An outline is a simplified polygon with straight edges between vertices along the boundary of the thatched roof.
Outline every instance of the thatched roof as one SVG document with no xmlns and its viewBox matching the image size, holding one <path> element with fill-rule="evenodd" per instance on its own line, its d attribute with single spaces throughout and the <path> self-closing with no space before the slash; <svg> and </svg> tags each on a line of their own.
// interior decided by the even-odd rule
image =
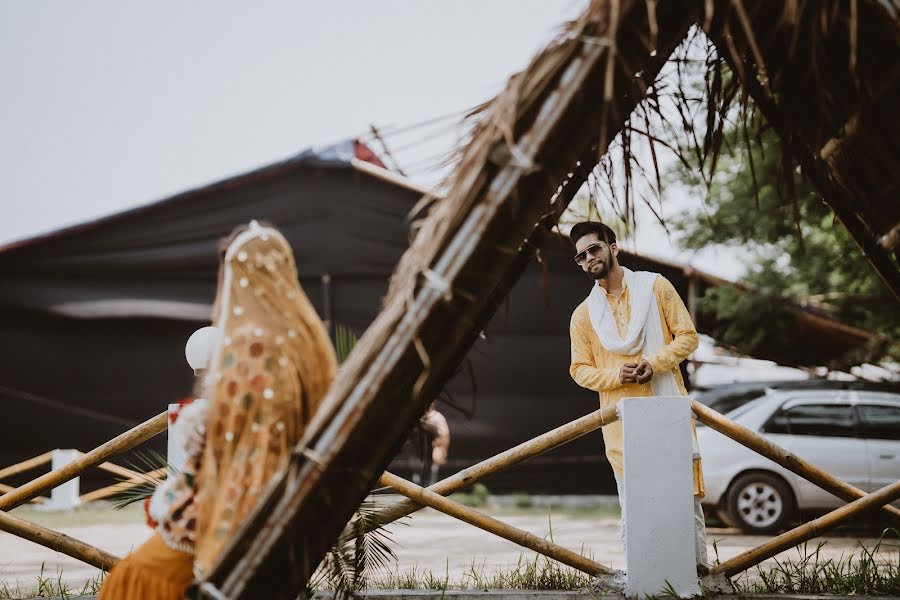
<svg viewBox="0 0 900 600">
<path fill-rule="evenodd" d="M 744 89 L 758 102 L 784 138 L 786 147 L 808 172 L 889 283 L 898 276 L 872 248 L 876 236 L 896 223 L 896 205 L 885 207 L 882 193 L 896 188 L 896 124 L 885 111 L 885 100 L 896 96 L 897 17 L 877 2 L 723 2 L 595 0 L 484 109 L 473 138 L 464 150 L 442 201 L 434 203 L 414 242 L 397 267 L 385 309 L 361 339 L 297 449 L 293 461 L 206 584 L 233 598 L 294 598 L 388 462 L 407 431 L 467 351 L 575 193 L 653 81 L 664 62 L 694 23 L 702 24 L 742 76 Z M 888 72 L 874 66 L 883 55 L 891 59 Z M 853 151 L 822 152 L 835 144 Z"/>
<path fill-rule="evenodd" d="M 900 300 L 900 266 L 896 233 L 900 218 L 900 122 L 895 111 L 900 92 L 900 30 L 896 3 L 873 1 L 833 1 L 801 2 L 793 0 L 781 3 L 749 2 L 716 3 L 717 11 L 706 30 L 761 112 L 783 141 L 784 173 L 793 174 L 792 165 L 797 164 L 815 185 L 895 296 Z"/>
</svg>

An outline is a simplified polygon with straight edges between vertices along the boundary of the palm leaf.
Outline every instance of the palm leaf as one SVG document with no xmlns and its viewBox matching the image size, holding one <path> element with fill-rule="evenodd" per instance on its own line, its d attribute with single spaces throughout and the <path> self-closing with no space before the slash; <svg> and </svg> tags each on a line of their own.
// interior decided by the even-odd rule
<svg viewBox="0 0 900 600">
<path fill-rule="evenodd" d="M 343 363 L 349 355 L 357 342 L 358 338 L 354 332 L 348 327 L 340 323 L 335 326 L 335 349 L 337 357 L 339 363 Z"/>
<path fill-rule="evenodd" d="M 116 477 L 124 488 L 111 497 L 111 502 L 115 510 L 122 509 L 134 503 L 143 501 L 151 496 L 159 485 L 165 481 L 167 473 L 177 473 L 168 463 L 166 456 L 155 450 L 139 450 L 134 452 L 134 457 L 133 461 L 126 463 L 130 469 L 138 473 L 140 481 L 137 485 L 133 485 L 134 479 L 122 477 Z"/>
<path fill-rule="evenodd" d="M 310 594 L 317 589 L 333 589 L 333 597 L 338 599 L 357 597 L 358 592 L 365 589 L 372 577 L 380 573 L 385 574 L 397 560 L 392 548 L 393 541 L 390 534 L 376 518 L 382 505 L 371 500 L 366 500 L 360 506 L 336 543 L 326 555 L 310 582 L 309 589 Z"/>
</svg>

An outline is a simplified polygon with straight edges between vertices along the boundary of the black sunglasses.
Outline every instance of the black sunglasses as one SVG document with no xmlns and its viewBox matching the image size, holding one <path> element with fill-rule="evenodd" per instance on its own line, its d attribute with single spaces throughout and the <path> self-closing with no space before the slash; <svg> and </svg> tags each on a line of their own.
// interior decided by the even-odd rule
<svg viewBox="0 0 900 600">
<path fill-rule="evenodd" d="M 594 255 L 599 253 L 603 248 L 605 244 L 598 243 L 594 243 L 589 246 L 584 250 L 574 256 L 574 261 L 579 265 L 584 263 L 587 259 L 588 254 Z"/>
</svg>

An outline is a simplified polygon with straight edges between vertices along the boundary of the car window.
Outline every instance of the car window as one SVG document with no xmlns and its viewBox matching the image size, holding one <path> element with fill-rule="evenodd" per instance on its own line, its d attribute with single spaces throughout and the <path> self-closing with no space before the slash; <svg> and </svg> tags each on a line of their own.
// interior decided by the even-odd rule
<svg viewBox="0 0 900 600">
<path fill-rule="evenodd" d="M 732 420 L 736 419 L 758 406 L 761 401 L 765 399 L 757 397 L 756 399 L 748 402 L 728 412 L 725 416 Z"/>
<path fill-rule="evenodd" d="M 852 407 L 846 404 L 805 404 L 779 409 L 766 424 L 763 430 L 768 433 L 773 433 L 835 437 L 857 437 L 856 424 Z"/>
<path fill-rule="evenodd" d="M 755 389 L 749 391 L 726 396 L 712 402 L 709 407 L 724 415 L 730 413 L 736 409 L 745 405 L 749 402 L 758 398 L 765 394 L 765 390 Z"/>
<path fill-rule="evenodd" d="M 858 408 L 860 415 L 860 423 L 863 437 L 878 439 L 900 440 L 900 407 L 895 406 L 859 404 Z"/>
</svg>

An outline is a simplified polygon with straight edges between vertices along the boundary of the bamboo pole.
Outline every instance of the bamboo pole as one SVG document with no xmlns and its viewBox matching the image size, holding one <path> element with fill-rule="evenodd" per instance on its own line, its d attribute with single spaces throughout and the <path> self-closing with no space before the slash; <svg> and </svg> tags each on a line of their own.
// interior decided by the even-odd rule
<svg viewBox="0 0 900 600">
<path fill-rule="evenodd" d="M 4 479 L 30 470 L 51 462 L 52 458 L 52 450 L 45 453 L 7 467 L 0 469 L 0 479 Z"/>
<path fill-rule="evenodd" d="M 0 483 L 0 493 L 6 493 L 15 490 L 16 488 L 12 486 L 5 484 Z M 32 499 L 28 501 L 30 502 L 40 504 L 48 500 L 44 497 L 37 497 Z"/>
<path fill-rule="evenodd" d="M 469 467 L 428 487 L 429 491 L 446 496 L 472 484 L 492 474 L 549 451 L 574 440 L 603 426 L 619 420 L 616 406 L 605 409 L 596 411 L 552 430 Z M 384 508 L 374 515 L 373 521 L 382 526 L 419 510 L 424 506 L 411 499 L 406 499 Z"/>
<path fill-rule="evenodd" d="M 85 503 L 100 500 L 125 491 L 147 482 L 148 479 L 155 479 L 165 475 L 167 471 L 167 467 L 163 467 L 144 474 L 138 474 L 138 476 L 125 481 L 122 481 L 113 485 L 98 489 L 80 496 L 80 502 Z"/>
<path fill-rule="evenodd" d="M 64 534 L 14 516 L 0 510 L 0 529 L 7 532 L 77 559 L 96 567 L 107 571 L 120 560 L 119 557 Z"/>
<path fill-rule="evenodd" d="M 98 468 L 131 480 L 140 477 L 140 473 L 131 469 L 125 468 L 110 462 L 105 462 L 96 466 Z"/>
<path fill-rule="evenodd" d="M 763 561 L 776 555 L 781 552 L 815 537 L 822 535 L 825 531 L 866 510 L 888 504 L 900 498 L 900 480 L 879 490 L 854 501 L 825 515 L 782 534 L 757 547 L 744 552 L 710 569 L 710 577 L 721 573 L 728 577 L 746 570 Z"/>
<path fill-rule="evenodd" d="M 749 429 L 728 419 L 717 412 L 693 400 L 692 409 L 698 420 L 706 425 L 824 489 L 845 501 L 851 502 L 866 496 L 865 492 L 834 477 L 828 473 L 767 440 Z M 889 505 L 881 507 L 881 511 L 896 525 L 900 525 L 900 510 Z"/>
<path fill-rule="evenodd" d="M 79 475 L 85 471 L 104 462 L 111 457 L 135 447 L 165 430 L 168 422 L 167 411 L 156 416 L 83 455 L 78 459 L 59 469 L 55 470 L 27 483 L 0 497 L 0 511 L 7 511 Z"/>
<path fill-rule="evenodd" d="M 590 575 L 610 574 L 612 570 L 572 551 L 507 524 L 450 500 L 434 492 L 416 485 L 386 471 L 379 480 L 380 485 L 388 486 L 416 501 L 417 503 L 425 505 L 515 543 L 530 549 Z"/>
</svg>

